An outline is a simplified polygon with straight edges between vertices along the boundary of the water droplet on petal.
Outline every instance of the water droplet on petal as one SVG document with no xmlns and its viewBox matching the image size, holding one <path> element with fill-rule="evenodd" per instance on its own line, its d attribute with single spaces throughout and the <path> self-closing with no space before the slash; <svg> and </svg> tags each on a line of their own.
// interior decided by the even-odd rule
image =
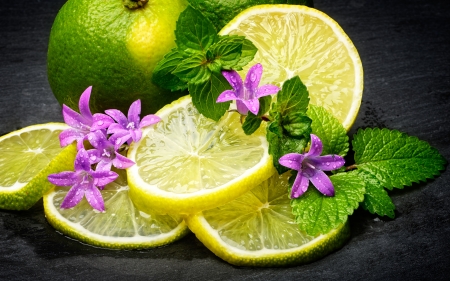
<svg viewBox="0 0 450 281">
<path fill-rule="evenodd" d="M 326 162 L 326 165 L 329 166 L 331 164 L 328 162 Z"/>
<path fill-rule="evenodd" d="M 100 126 L 101 126 L 105 123 L 101 120 L 96 123 Z"/>
<path fill-rule="evenodd" d="M 94 155 L 93 155 L 89 158 L 93 161 L 95 161 L 96 160 L 96 156 Z"/>
<path fill-rule="evenodd" d="M 256 75 L 253 73 L 251 73 L 250 80 L 253 82 L 257 81 L 256 80 Z"/>
</svg>

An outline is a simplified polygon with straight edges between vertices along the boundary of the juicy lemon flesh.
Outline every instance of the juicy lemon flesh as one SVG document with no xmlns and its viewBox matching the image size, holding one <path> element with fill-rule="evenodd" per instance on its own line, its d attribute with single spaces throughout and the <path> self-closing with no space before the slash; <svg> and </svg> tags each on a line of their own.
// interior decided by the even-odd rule
<svg viewBox="0 0 450 281">
<path fill-rule="evenodd" d="M 314 261 L 341 247 L 350 235 L 348 223 L 342 225 L 326 234 L 313 237 L 300 230 L 291 211 L 290 200 L 288 196 L 288 172 L 280 176 L 276 173 L 270 178 L 238 198 L 222 206 L 188 216 L 186 220 L 189 227 L 203 244 L 219 257 L 232 264 L 240 266 L 285 266 L 302 264 Z"/>
<path fill-rule="evenodd" d="M 85 198 L 77 205 L 70 209 L 61 209 L 60 206 L 69 189 L 68 187 L 56 187 L 53 191 L 46 195 L 45 204 L 45 209 L 46 215 L 52 225 L 65 234 L 92 245 L 110 248 L 132 249 L 137 248 L 146 248 L 164 245 L 180 238 L 188 232 L 182 217 L 181 216 L 161 215 L 154 212 L 144 212 L 136 208 L 128 195 L 128 187 L 124 170 L 114 170 L 120 173 L 120 177 L 114 182 L 109 184 L 101 191 L 105 204 L 106 211 L 103 213 L 96 211 L 90 206 Z"/>
<path fill-rule="evenodd" d="M 292 249 L 300 246 L 314 239 L 315 238 L 301 231 L 295 221 L 291 211 L 290 200 L 287 194 L 288 187 L 287 176 L 273 177 L 236 199 L 223 206 L 209 210 L 203 211 L 203 215 L 212 228 L 215 230 L 223 241 L 233 247 L 246 251 L 260 251 L 265 249 L 276 250 Z"/>
<path fill-rule="evenodd" d="M 281 86 L 284 81 L 297 75 L 308 88 L 311 103 L 325 108 L 335 116 L 344 126 L 348 130 L 353 123 L 359 108 L 362 92 L 362 68 L 359 56 L 351 41 L 337 23 L 326 15 L 316 10 L 302 6 L 278 5 L 260 5 L 246 10 L 239 15 L 222 30 L 219 34 L 243 35 L 254 43 L 258 50 L 254 58 L 240 73 L 243 77 L 255 63 L 261 63 L 265 69 L 261 81 L 261 85 L 270 83 Z"/>
<path fill-rule="evenodd" d="M 159 123 L 142 140 L 143 144 L 137 150 L 136 162 L 139 167 L 139 176 L 148 184 L 157 186 L 160 190 L 181 194 L 196 192 L 207 189 L 212 189 L 225 184 L 241 176 L 248 170 L 258 164 L 265 151 L 261 144 L 260 138 L 246 136 L 241 127 L 238 114 L 234 113 L 229 114 L 218 123 L 199 114 L 190 102 L 186 107 L 181 107 L 171 113 Z"/>
<path fill-rule="evenodd" d="M 0 145 L 2 152 L 0 155 L 0 169 L 3 173 L 0 177 L 0 187 L 5 189 L 19 185 L 24 185 L 29 182 L 32 178 L 48 165 L 49 163 L 62 149 L 59 144 L 58 136 L 62 129 L 50 129 L 45 128 L 32 131 L 23 131 L 23 132 L 4 139 L 0 141 Z"/>
</svg>

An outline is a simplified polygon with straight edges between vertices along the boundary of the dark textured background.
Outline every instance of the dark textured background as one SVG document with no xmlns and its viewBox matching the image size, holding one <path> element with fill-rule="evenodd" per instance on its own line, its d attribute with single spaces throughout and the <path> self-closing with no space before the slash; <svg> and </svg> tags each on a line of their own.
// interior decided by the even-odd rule
<svg viewBox="0 0 450 281">
<path fill-rule="evenodd" d="M 347 280 L 445 280 L 450 268 L 450 173 L 446 170 L 442 176 L 423 184 L 416 184 L 403 190 L 391 192 L 396 208 L 396 219 L 379 218 L 358 209 L 350 218 L 352 237 L 342 249 L 314 263 L 297 267 L 264 269 L 234 267 L 215 257 L 191 234 L 174 244 L 161 248 L 142 251 L 114 251 L 95 248 L 81 244 L 58 233 L 46 222 L 41 201 L 26 212 L 0 211 L 0 279 L 8 280 L 39 279 L 68 280 L 102 280 L 115 278 L 141 280 L 296 280 L 342 279 Z M 365 86 L 362 106 L 352 132 L 359 127 L 386 127 L 399 130 L 427 141 L 441 152 L 446 159 L 450 159 L 450 104 L 450 1 L 395 0 L 344 0 L 315 0 L 315 6 L 335 19 L 349 35 L 360 53 L 365 73 Z M 0 1 L 0 135 L 28 125 L 53 121 L 61 121 L 60 108 L 52 94 L 46 78 L 46 52 L 49 33 L 54 17 L 65 1 L 54 0 Z"/>
</svg>

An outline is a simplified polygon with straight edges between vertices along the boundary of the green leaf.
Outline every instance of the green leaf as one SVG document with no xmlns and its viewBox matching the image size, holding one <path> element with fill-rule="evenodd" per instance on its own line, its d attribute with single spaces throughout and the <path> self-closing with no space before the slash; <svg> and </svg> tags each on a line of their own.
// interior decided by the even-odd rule
<svg viewBox="0 0 450 281">
<path fill-rule="evenodd" d="M 327 233 L 341 224 L 346 222 L 348 218 L 364 199 L 365 187 L 364 181 L 354 172 L 337 174 L 330 177 L 335 189 L 335 197 L 328 197 L 323 195 L 312 185 L 309 186 L 308 191 L 298 198 L 291 200 L 292 211 L 300 228 L 310 235 L 316 236 Z"/>
<path fill-rule="evenodd" d="M 285 81 L 283 85 L 281 90 L 277 94 L 277 101 L 272 107 L 271 112 L 279 112 L 284 117 L 292 113 L 296 113 L 301 112 L 306 113 L 309 103 L 309 94 L 307 89 L 298 76 L 297 76 Z"/>
<path fill-rule="evenodd" d="M 189 6 L 180 14 L 180 15 L 176 24 L 175 36 L 178 49 L 186 53 L 190 54 L 198 52 L 204 52 L 214 43 L 218 40 L 217 31 L 212 23 L 200 12 Z"/>
<path fill-rule="evenodd" d="M 242 127 L 245 133 L 245 134 L 250 135 L 252 134 L 259 128 L 262 121 L 261 117 L 259 117 L 250 112 L 249 113 L 248 115 L 247 115 L 243 124 Z"/>
<path fill-rule="evenodd" d="M 182 61 L 178 66 L 172 73 L 177 76 L 180 80 L 190 84 L 200 84 L 205 82 L 209 79 L 211 75 L 211 71 L 208 67 L 208 61 L 204 54 L 199 53 L 195 53 L 188 58 Z"/>
<path fill-rule="evenodd" d="M 262 116 L 268 112 L 270 108 L 270 106 L 272 102 L 272 96 L 270 95 L 266 96 L 264 96 L 260 98 L 259 97 L 259 101 L 260 107 L 258 112 L 258 116 Z"/>
<path fill-rule="evenodd" d="M 217 121 L 222 117 L 229 108 L 231 102 L 216 103 L 217 98 L 223 91 L 232 89 L 231 87 L 226 79 L 220 74 L 212 73 L 209 79 L 205 82 L 201 84 L 189 84 L 189 91 L 194 105 L 200 113 L 207 117 Z"/>
<path fill-rule="evenodd" d="M 235 70 L 240 70 L 250 62 L 254 59 L 254 57 L 258 50 L 256 46 L 249 40 L 244 38 L 244 37 L 243 41 L 242 52 L 240 58 L 240 59 L 237 64 L 232 68 Z"/>
<path fill-rule="evenodd" d="M 171 50 L 168 54 L 166 54 L 162 60 L 158 63 L 153 71 L 152 82 L 160 87 L 174 91 L 179 90 L 183 90 L 188 87 L 187 83 L 182 81 L 176 76 L 171 73 L 173 72 L 182 61 L 185 58 L 181 55 L 176 48 Z"/>
<path fill-rule="evenodd" d="M 396 130 L 380 129 L 379 128 L 360 130 L 355 134 L 353 142 L 354 155 L 356 166 L 359 170 L 374 177 L 385 187 L 389 189 L 396 188 L 402 188 L 416 182 L 424 181 L 439 174 L 444 168 L 446 161 L 435 148 L 431 147 L 427 142 L 419 140 L 418 138 L 409 136 Z"/>
<path fill-rule="evenodd" d="M 366 192 L 364 196 L 364 200 L 361 205 L 366 210 L 373 214 L 376 214 L 380 216 L 387 216 L 391 218 L 395 218 L 395 212 L 394 214 L 395 206 L 391 199 L 386 191 L 376 178 L 371 175 L 364 172 L 358 172 L 358 174 L 364 181 L 366 185 Z"/>
<path fill-rule="evenodd" d="M 213 61 L 217 61 L 221 65 L 222 69 L 229 70 L 235 65 L 239 62 L 241 56 L 242 50 L 242 42 L 236 42 L 232 40 L 226 40 L 223 38 L 218 42 L 211 46 L 208 52 L 211 52 Z M 227 38 L 229 37 L 224 37 Z"/>
<path fill-rule="evenodd" d="M 282 124 L 283 128 L 289 136 L 291 136 L 295 138 L 307 138 L 310 136 L 311 130 L 311 123 L 312 121 L 305 113 L 301 112 L 298 112 L 289 114 L 284 118 L 283 117 Z"/>
<path fill-rule="evenodd" d="M 321 140 L 323 144 L 323 155 L 336 154 L 343 156 L 347 155 L 349 148 L 349 139 L 347 133 L 345 129 L 339 121 L 330 113 L 324 108 L 320 106 L 310 105 L 308 109 L 307 114 L 312 120 L 311 129 L 312 127 L 312 133 L 318 136 Z"/>
</svg>

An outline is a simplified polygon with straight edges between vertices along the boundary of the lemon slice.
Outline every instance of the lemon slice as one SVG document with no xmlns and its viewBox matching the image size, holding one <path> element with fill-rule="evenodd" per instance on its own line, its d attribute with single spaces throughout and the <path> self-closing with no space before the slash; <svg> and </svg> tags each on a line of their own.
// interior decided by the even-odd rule
<svg viewBox="0 0 450 281">
<path fill-rule="evenodd" d="M 327 15 L 315 9 L 297 5 L 258 5 L 245 10 L 238 15 L 221 30 L 219 34 L 224 35 L 243 35 L 254 43 L 258 50 L 253 60 L 239 73 L 243 76 L 254 63 L 261 63 L 264 68 L 264 74 L 260 84 L 276 84 L 280 87 L 282 82 L 297 75 L 308 88 L 311 103 L 316 105 L 323 106 L 339 120 L 348 131 L 357 116 L 361 101 L 363 88 L 363 71 L 360 58 L 354 45 L 339 25 Z"/>
<path fill-rule="evenodd" d="M 125 170 L 114 170 L 119 174 L 119 178 L 107 185 L 101 192 L 104 199 L 106 211 L 102 213 L 94 210 L 89 204 L 85 198 L 72 209 L 61 209 L 60 206 L 69 189 L 65 187 L 56 187 L 44 196 L 44 210 L 47 219 L 52 226 L 64 234 L 85 243 L 100 247 L 118 249 L 137 249 L 150 248 L 165 245 L 181 238 L 189 231 L 182 217 L 178 216 L 162 215 L 152 212 L 143 212 L 136 208 L 128 196 L 129 191 Z"/>
<path fill-rule="evenodd" d="M 222 206 L 191 215 L 186 218 L 186 222 L 191 230 L 203 244 L 219 257 L 232 264 L 240 266 L 281 266 L 302 264 L 314 261 L 341 247 L 350 235 L 348 223 L 342 225 L 326 234 L 314 237 L 300 231 L 291 212 L 290 200 L 288 196 L 288 172 L 280 176 L 275 175 L 238 198 Z"/>
<path fill-rule="evenodd" d="M 127 170 L 130 187 L 130 195 L 134 203 L 143 210 L 153 209 L 169 213 L 192 213 L 221 205 L 236 198 L 254 186 L 265 180 L 273 174 L 274 170 L 271 157 L 268 153 L 268 144 L 263 127 L 252 135 L 248 136 L 243 132 L 239 113 L 228 112 L 218 123 L 199 114 L 193 105 L 190 97 L 186 96 L 161 109 L 156 114 L 163 120 L 154 126 L 144 129 L 142 139 L 137 143 L 132 143 L 127 156 L 136 163 Z"/>
<path fill-rule="evenodd" d="M 69 146 L 64 149 L 60 147 L 58 134 L 69 127 L 65 123 L 49 123 L 43 124 L 33 125 L 0 137 L 0 209 L 19 210 L 26 210 L 33 206 L 53 185 L 46 179 L 49 174 L 67 170 L 72 170 L 76 152 L 75 146 Z"/>
</svg>

